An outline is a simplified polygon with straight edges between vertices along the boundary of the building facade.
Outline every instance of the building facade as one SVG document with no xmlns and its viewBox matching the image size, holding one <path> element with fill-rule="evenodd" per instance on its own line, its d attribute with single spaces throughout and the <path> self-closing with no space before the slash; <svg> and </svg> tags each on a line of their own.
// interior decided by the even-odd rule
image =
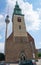
<svg viewBox="0 0 41 65">
<path fill-rule="evenodd" d="M 33 37 L 27 32 L 26 31 L 25 22 L 24 18 L 24 14 L 22 14 L 21 10 L 17 2 L 16 3 L 12 17 L 12 32 L 10 36 L 6 39 L 5 48 L 5 58 L 6 62 L 16 62 L 23 59 L 33 59 L 34 58 L 35 59 L 36 58 L 35 51 L 35 45 Z"/>
</svg>

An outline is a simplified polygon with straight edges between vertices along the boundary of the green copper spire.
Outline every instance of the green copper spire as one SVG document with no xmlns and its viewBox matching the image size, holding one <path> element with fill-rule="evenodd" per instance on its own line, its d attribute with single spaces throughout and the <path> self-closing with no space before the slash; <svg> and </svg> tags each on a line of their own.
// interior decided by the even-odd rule
<svg viewBox="0 0 41 65">
<path fill-rule="evenodd" d="M 19 15 L 23 14 L 21 12 L 21 8 L 20 10 L 17 0 L 16 3 L 14 10 L 14 14 Z"/>
<path fill-rule="evenodd" d="M 18 2 L 16 0 L 16 5 L 18 5 Z"/>
</svg>

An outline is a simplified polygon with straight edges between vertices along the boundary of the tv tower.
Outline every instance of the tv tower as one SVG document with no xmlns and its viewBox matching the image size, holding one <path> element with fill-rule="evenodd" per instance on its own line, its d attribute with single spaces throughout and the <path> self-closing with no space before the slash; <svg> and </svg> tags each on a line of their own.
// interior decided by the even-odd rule
<svg viewBox="0 0 41 65">
<path fill-rule="evenodd" d="M 9 13 L 8 15 L 9 11 L 9 7 L 8 6 L 7 13 L 5 20 L 6 26 L 5 38 L 5 42 L 6 44 L 7 35 L 8 27 L 9 21 L 10 23 L 9 17 Z"/>
</svg>

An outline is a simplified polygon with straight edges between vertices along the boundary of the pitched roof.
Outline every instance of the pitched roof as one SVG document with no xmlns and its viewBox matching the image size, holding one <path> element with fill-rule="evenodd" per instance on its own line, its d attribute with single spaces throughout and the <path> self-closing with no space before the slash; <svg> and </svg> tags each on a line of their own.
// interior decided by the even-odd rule
<svg viewBox="0 0 41 65">
<path fill-rule="evenodd" d="M 29 41 L 34 41 L 34 39 L 27 31 L 27 34 Z M 9 37 L 8 36 L 7 40 L 12 40 L 13 42 L 13 33 L 11 33 Z"/>
<path fill-rule="evenodd" d="M 34 38 L 27 32 L 28 37 L 29 41 L 33 41 L 32 40 L 34 41 Z"/>
</svg>

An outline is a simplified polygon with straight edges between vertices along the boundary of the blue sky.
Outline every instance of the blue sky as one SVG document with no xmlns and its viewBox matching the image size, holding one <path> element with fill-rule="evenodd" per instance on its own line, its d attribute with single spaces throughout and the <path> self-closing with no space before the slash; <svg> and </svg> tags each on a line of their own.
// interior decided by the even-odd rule
<svg viewBox="0 0 41 65">
<path fill-rule="evenodd" d="M 34 39 L 35 40 L 35 44 L 36 48 L 41 48 L 41 0 L 17 0 L 20 7 L 22 9 L 22 13 L 25 15 L 25 19 L 26 29 L 31 35 Z M 12 21 L 11 21 L 13 10 L 14 12 L 14 8 L 16 1 L 16 0 L 3 0 L 5 1 L 1 0 L 0 1 L 0 52 L 4 52 L 4 48 L 5 40 L 5 27 L 6 29 L 5 18 L 8 13 L 10 17 L 10 22 L 8 26 L 8 37 L 10 35 L 12 28 Z"/>
</svg>

